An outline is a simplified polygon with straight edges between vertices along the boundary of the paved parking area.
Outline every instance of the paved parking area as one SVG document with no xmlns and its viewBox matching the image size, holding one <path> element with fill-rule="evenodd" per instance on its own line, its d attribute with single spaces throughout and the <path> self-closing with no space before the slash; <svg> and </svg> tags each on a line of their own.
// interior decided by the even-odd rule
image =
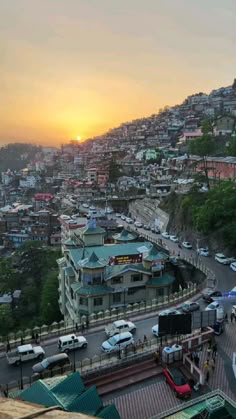
<svg viewBox="0 0 236 419">
<path fill-rule="evenodd" d="M 144 383 L 140 384 L 140 388 L 124 390 L 124 394 L 117 395 L 109 400 L 115 404 L 120 414 L 122 419 L 146 419 L 172 408 L 186 402 L 176 398 L 170 387 L 166 384 L 162 378 L 158 378 L 157 381 L 150 384 Z M 232 360 L 233 352 L 236 351 L 236 322 L 226 324 L 225 332 L 220 336 L 216 338 L 218 349 L 215 371 L 210 374 L 209 384 L 209 389 L 204 389 L 207 391 L 220 389 L 228 395 L 232 399 L 236 401 L 236 380 L 233 373 L 232 366 Z M 201 354 L 200 365 L 202 365 L 207 358 L 207 345 L 205 345 Z M 193 393 L 193 397 L 198 397 L 200 393 Z"/>
</svg>

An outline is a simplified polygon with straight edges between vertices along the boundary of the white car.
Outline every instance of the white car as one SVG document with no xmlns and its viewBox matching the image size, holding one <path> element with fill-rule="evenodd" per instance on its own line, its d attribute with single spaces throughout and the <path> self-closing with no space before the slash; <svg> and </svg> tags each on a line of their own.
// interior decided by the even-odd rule
<svg viewBox="0 0 236 419">
<path fill-rule="evenodd" d="M 115 321 L 111 324 L 105 327 L 105 332 L 108 337 L 110 337 L 119 334 L 123 332 L 128 332 L 135 333 L 136 331 L 136 326 L 133 322 L 129 321 L 122 320 L 119 320 Z"/>
<path fill-rule="evenodd" d="M 119 217 L 120 219 L 121 215 L 120 213 L 116 213 L 115 215 L 118 219 Z"/>
<path fill-rule="evenodd" d="M 175 309 L 168 309 L 161 311 L 159 314 L 159 316 L 167 316 L 181 314 L 181 312 L 179 310 Z"/>
<path fill-rule="evenodd" d="M 167 239 L 171 238 L 170 237 L 169 233 L 168 232 L 164 232 L 160 234 L 163 235 L 161 236 Z"/>
<path fill-rule="evenodd" d="M 127 217 L 126 220 L 127 223 L 129 224 L 133 224 L 133 220 L 131 218 Z"/>
<path fill-rule="evenodd" d="M 191 243 L 190 243 L 186 241 L 184 241 L 183 243 L 182 241 L 182 246 L 187 249 L 192 249 L 192 247 Z"/>
<path fill-rule="evenodd" d="M 230 264 L 230 268 L 234 271 L 236 272 L 236 262 L 234 262 Z"/>
<path fill-rule="evenodd" d="M 89 208 L 89 205 L 87 203 L 83 203 L 82 206 L 85 208 Z"/>
<path fill-rule="evenodd" d="M 170 235 L 170 240 L 177 243 L 179 241 L 177 237 L 178 236 L 173 235 Z"/>
<path fill-rule="evenodd" d="M 218 308 L 220 307 L 220 303 L 218 301 L 214 301 L 208 305 L 205 309 L 205 311 L 213 310 Z"/>
<path fill-rule="evenodd" d="M 143 224 L 141 222 L 137 221 L 134 223 L 135 227 L 142 228 L 143 226 Z"/>
<path fill-rule="evenodd" d="M 154 336 L 158 337 L 159 335 L 159 325 L 157 324 L 152 327 L 152 332 L 154 335 Z"/>
<path fill-rule="evenodd" d="M 209 255 L 209 250 L 206 248 L 198 248 L 197 251 L 198 254 L 202 256 L 208 257 Z"/>
<path fill-rule="evenodd" d="M 121 217 L 121 218 L 124 222 L 126 220 L 126 216 L 122 214 Z"/>
<path fill-rule="evenodd" d="M 224 254 L 220 253 L 216 253 L 218 254 L 215 254 L 215 260 L 220 263 L 224 265 L 230 264 L 231 260 L 227 258 Z"/>
<path fill-rule="evenodd" d="M 103 342 L 102 346 L 102 350 L 107 353 L 115 351 L 119 351 L 128 346 L 132 344 L 134 344 L 134 339 L 131 333 L 129 332 L 124 332 L 126 333 L 121 333 L 117 335 L 115 335 L 109 338 L 107 341 Z"/>
</svg>

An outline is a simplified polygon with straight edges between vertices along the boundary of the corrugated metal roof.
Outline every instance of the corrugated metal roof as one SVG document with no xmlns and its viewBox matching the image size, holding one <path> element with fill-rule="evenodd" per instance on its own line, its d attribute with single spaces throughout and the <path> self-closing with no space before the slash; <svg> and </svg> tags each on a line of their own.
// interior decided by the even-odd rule
<svg viewBox="0 0 236 419">
<path fill-rule="evenodd" d="M 41 380 L 36 381 L 32 386 L 25 389 L 21 391 L 21 393 L 16 396 L 19 399 L 30 402 L 35 403 L 48 407 L 58 405 L 60 405 L 60 402 L 47 387 L 43 381 Z"/>
<path fill-rule="evenodd" d="M 104 406 L 95 386 L 93 386 L 86 391 L 70 404 L 67 406 L 67 410 L 72 411 L 85 413 L 89 414 L 94 415 Z"/>
<path fill-rule="evenodd" d="M 79 373 L 75 372 L 69 376 L 64 380 L 52 388 L 51 389 L 52 393 L 59 399 L 61 404 L 63 408 L 67 408 L 85 389 L 83 382 Z"/>
<path fill-rule="evenodd" d="M 97 416 L 97 417 L 105 419 L 120 419 L 120 416 L 114 404 L 112 404 L 110 405 L 105 407 Z"/>
</svg>

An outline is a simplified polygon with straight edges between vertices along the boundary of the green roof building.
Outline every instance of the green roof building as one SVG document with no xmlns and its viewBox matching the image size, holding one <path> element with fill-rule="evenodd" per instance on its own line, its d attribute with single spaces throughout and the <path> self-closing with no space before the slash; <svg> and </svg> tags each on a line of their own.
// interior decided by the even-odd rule
<svg viewBox="0 0 236 419">
<path fill-rule="evenodd" d="M 61 376 L 44 380 L 39 380 L 26 389 L 10 394 L 9 397 L 41 405 L 45 407 L 59 406 L 64 410 L 70 412 L 84 413 L 89 415 L 106 419 L 119 419 L 120 416 L 114 404 L 104 407 L 102 400 L 99 395 L 95 386 L 86 389 L 79 373 L 76 372 L 66 377 Z"/>
<path fill-rule="evenodd" d="M 114 236 L 116 243 L 103 245 L 103 229 L 90 227 L 81 228 L 74 237 L 75 246 L 71 245 L 74 238 L 70 238 L 69 246 L 64 245 L 64 258 L 58 259 L 59 273 L 59 291 L 60 295 L 59 302 L 61 311 L 65 319 L 79 322 L 82 315 L 90 316 L 90 314 L 119 307 L 123 307 L 140 301 L 149 301 L 168 295 L 172 292 L 172 285 L 175 279 L 174 274 L 166 271 L 168 255 L 162 250 L 148 242 L 137 241 L 137 234 L 124 229 L 121 233 Z"/>
</svg>

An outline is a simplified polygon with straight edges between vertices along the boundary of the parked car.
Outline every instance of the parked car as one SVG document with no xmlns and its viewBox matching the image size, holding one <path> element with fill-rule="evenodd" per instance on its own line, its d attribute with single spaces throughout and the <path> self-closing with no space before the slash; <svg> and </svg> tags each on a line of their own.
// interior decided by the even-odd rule
<svg viewBox="0 0 236 419">
<path fill-rule="evenodd" d="M 216 255 L 215 253 L 215 260 L 220 263 L 226 265 L 231 263 L 231 260 L 225 256 L 225 255 L 221 253 L 217 253 Z"/>
<path fill-rule="evenodd" d="M 167 382 L 173 390 L 177 398 L 178 397 L 183 398 L 190 397 L 191 395 L 191 388 L 186 379 L 183 375 L 181 371 L 178 369 L 173 367 L 169 367 L 164 369 L 163 373 Z"/>
<path fill-rule="evenodd" d="M 67 354 L 63 353 L 59 354 L 56 354 L 44 359 L 42 362 L 36 364 L 32 367 L 33 371 L 33 373 L 37 374 L 41 374 L 46 371 L 55 369 L 56 368 L 64 367 L 66 365 L 70 365 L 70 360 Z"/>
<path fill-rule="evenodd" d="M 187 249 L 192 249 L 192 247 L 191 243 L 190 243 L 186 241 L 184 241 L 183 243 L 182 241 L 182 246 Z"/>
<path fill-rule="evenodd" d="M 168 309 L 161 311 L 159 314 L 159 316 L 164 316 L 175 315 L 180 314 L 182 313 L 178 310 L 176 309 Z"/>
<path fill-rule="evenodd" d="M 116 213 L 115 215 L 118 219 L 119 217 L 120 219 L 121 215 L 120 213 Z"/>
<path fill-rule="evenodd" d="M 200 306 L 199 303 L 190 301 L 189 302 L 185 302 L 182 306 L 183 313 L 184 312 L 190 312 L 194 311 L 199 310 Z"/>
<path fill-rule="evenodd" d="M 129 332 L 124 332 L 126 333 L 121 333 L 113 336 L 108 339 L 107 341 L 103 342 L 102 346 L 102 350 L 107 353 L 121 350 L 126 347 L 132 344 L 134 344 L 134 340 L 133 335 Z"/>
<path fill-rule="evenodd" d="M 146 224 L 144 224 L 143 227 L 145 230 L 150 230 L 150 226 Z"/>
<path fill-rule="evenodd" d="M 230 265 L 230 268 L 234 271 L 236 272 L 236 262 L 232 262 Z"/>
<path fill-rule="evenodd" d="M 121 217 L 121 218 L 124 222 L 126 220 L 126 216 L 122 214 Z"/>
<path fill-rule="evenodd" d="M 208 257 L 210 254 L 209 255 L 209 250 L 206 248 L 198 248 L 197 251 L 198 254 L 202 256 Z"/>
<path fill-rule="evenodd" d="M 153 226 L 152 228 L 151 226 L 151 231 L 156 234 L 160 234 L 160 229 L 157 227 Z"/>
<path fill-rule="evenodd" d="M 217 291 L 208 290 L 206 291 L 202 294 L 202 296 L 203 300 L 209 303 L 211 303 L 213 300 L 214 302 L 213 297 L 218 297 L 222 296 L 222 293 L 221 292 L 216 290 Z"/>
<path fill-rule="evenodd" d="M 136 326 L 133 322 L 129 321 L 122 320 L 118 320 L 116 321 L 115 321 L 111 324 L 105 327 L 105 332 L 108 337 L 111 337 L 115 335 L 119 334 L 123 332 L 127 332 L 134 333 L 136 332 Z"/>
<path fill-rule="evenodd" d="M 133 224 L 133 220 L 131 218 L 127 217 L 126 220 L 127 223 L 129 224 Z"/>
<path fill-rule="evenodd" d="M 170 240 L 177 243 L 179 241 L 176 235 L 170 235 Z"/>
<path fill-rule="evenodd" d="M 220 307 L 220 303 L 218 301 L 214 301 L 208 305 L 205 309 L 205 311 L 213 310 L 218 308 Z"/>
<path fill-rule="evenodd" d="M 153 326 L 152 328 L 152 332 L 157 338 L 159 335 L 159 325 L 157 324 Z"/>
<path fill-rule="evenodd" d="M 142 223 L 138 221 L 137 221 L 134 223 L 135 227 L 142 228 L 143 227 L 143 223 Z"/>
<path fill-rule="evenodd" d="M 86 348 L 88 343 L 85 337 L 81 336 L 77 336 L 73 334 L 69 335 L 63 336 L 61 336 L 58 341 L 58 347 L 60 352 L 64 352 L 67 353 L 72 350 L 74 350 L 80 348 Z"/>
<path fill-rule="evenodd" d="M 167 239 L 171 238 L 170 237 L 169 233 L 167 232 L 163 232 L 161 233 L 162 237 L 163 237 Z"/>
</svg>

